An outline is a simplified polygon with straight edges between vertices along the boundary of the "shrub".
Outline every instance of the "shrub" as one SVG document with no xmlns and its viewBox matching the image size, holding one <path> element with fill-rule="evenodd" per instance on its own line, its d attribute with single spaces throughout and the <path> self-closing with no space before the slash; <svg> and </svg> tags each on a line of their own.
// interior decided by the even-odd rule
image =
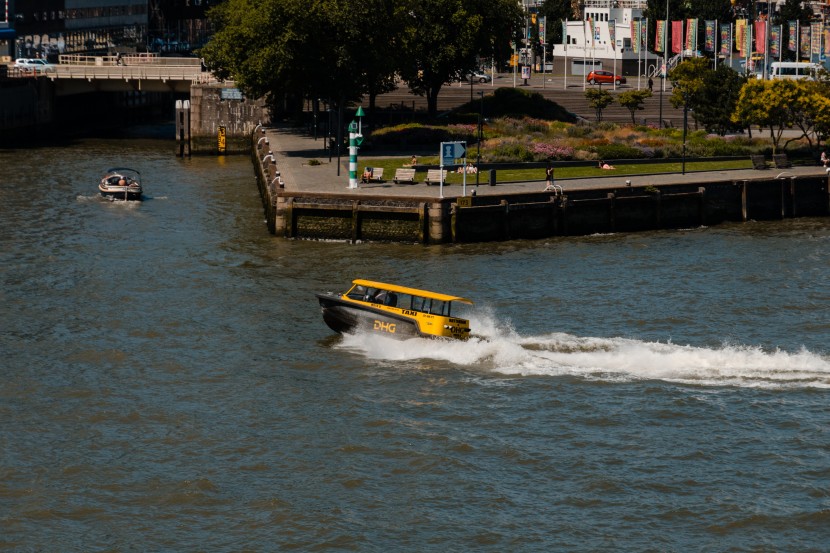
<svg viewBox="0 0 830 553">
<path fill-rule="evenodd" d="M 534 156 L 534 161 L 557 160 L 563 160 L 572 159 L 574 154 L 574 148 L 567 146 L 563 146 L 549 143 L 537 142 L 532 144 L 530 151 Z"/>
<path fill-rule="evenodd" d="M 592 151 L 596 153 L 598 158 L 603 159 L 637 159 L 644 158 L 645 156 L 642 150 L 627 144 L 613 143 L 604 144 L 592 146 Z"/>
<path fill-rule="evenodd" d="M 528 148 L 526 144 L 514 137 L 504 137 L 490 140 L 484 144 L 483 155 L 488 161 L 497 162 L 524 161 L 534 161 L 534 154 Z"/>
<path fill-rule="evenodd" d="M 388 127 L 375 130 L 372 134 L 372 140 L 375 145 L 392 144 L 396 144 L 404 142 L 408 144 L 428 144 L 433 145 L 445 141 L 449 141 L 455 138 L 451 130 L 447 127 L 430 126 L 418 124 L 405 124 Z"/>
</svg>

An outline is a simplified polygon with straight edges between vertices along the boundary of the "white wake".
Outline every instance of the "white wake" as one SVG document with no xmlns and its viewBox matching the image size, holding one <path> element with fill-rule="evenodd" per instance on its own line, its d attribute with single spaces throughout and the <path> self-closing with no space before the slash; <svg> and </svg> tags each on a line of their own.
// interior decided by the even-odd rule
<svg viewBox="0 0 830 553">
<path fill-rule="evenodd" d="M 377 360 L 397 361 L 436 360 L 506 375 L 527 376 L 575 376 L 589 380 L 616 381 L 656 380 L 702 386 L 725 386 L 771 388 L 830 388 L 830 358 L 804 349 L 796 352 L 765 350 L 761 347 L 724 344 L 714 348 L 675 344 L 670 342 L 650 342 L 626 338 L 579 337 L 563 333 L 555 333 L 533 336 L 522 336 L 508 326 L 500 326 L 494 317 L 482 316 L 477 320 L 471 315 L 471 325 L 479 333 L 466 342 L 422 339 L 400 341 L 381 336 L 368 334 L 345 335 L 338 346 Z"/>
</svg>

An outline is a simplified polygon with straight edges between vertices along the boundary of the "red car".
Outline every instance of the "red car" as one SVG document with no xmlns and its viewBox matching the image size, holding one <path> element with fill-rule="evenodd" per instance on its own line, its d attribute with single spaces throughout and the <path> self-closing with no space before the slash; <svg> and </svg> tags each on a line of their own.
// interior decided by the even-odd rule
<svg viewBox="0 0 830 553">
<path fill-rule="evenodd" d="M 619 85 L 627 83 L 625 77 L 618 75 L 614 75 L 612 72 L 603 70 L 596 70 L 589 73 L 586 80 L 589 84 L 606 83 L 610 84 L 615 83 Z"/>
</svg>

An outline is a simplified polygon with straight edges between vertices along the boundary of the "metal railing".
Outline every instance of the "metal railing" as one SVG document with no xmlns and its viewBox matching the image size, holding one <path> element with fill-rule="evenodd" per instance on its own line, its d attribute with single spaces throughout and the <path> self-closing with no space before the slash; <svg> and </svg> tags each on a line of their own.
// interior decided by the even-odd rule
<svg viewBox="0 0 830 553">
<path fill-rule="evenodd" d="M 137 65 L 144 66 L 150 65 L 157 66 L 180 66 L 189 67 L 194 66 L 201 67 L 201 59 L 190 57 L 162 57 L 154 53 L 142 53 L 140 54 L 123 54 L 94 56 L 75 54 L 64 54 L 59 56 L 59 65 L 94 66 L 133 66 Z"/>
</svg>

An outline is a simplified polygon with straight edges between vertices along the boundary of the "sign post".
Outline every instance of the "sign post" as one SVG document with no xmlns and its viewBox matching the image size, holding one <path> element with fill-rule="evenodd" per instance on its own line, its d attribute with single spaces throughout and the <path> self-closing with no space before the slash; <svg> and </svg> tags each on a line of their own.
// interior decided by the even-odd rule
<svg viewBox="0 0 830 553">
<path fill-rule="evenodd" d="M 441 160 L 440 165 L 441 176 L 439 197 L 443 198 L 444 170 L 444 166 L 450 166 L 455 164 L 455 159 L 460 158 L 464 158 L 463 175 L 463 191 L 462 195 L 466 196 L 466 141 L 460 141 L 456 142 L 442 142 L 439 154 Z"/>
</svg>

